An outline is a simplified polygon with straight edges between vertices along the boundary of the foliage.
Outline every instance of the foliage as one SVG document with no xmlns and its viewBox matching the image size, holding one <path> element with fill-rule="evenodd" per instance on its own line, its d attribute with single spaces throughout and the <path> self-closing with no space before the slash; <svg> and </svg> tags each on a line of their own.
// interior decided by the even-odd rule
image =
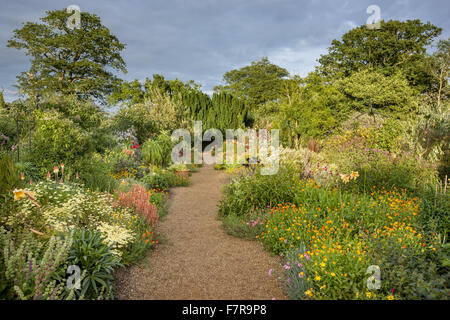
<svg viewBox="0 0 450 320">
<path fill-rule="evenodd" d="M 7 214 L 9 212 L 14 209 L 13 196 L 11 191 L 20 186 L 21 184 L 20 177 L 18 173 L 10 156 L 6 154 L 0 154 L 0 205 L 2 209 L 0 213 L 0 217 Z"/>
<path fill-rule="evenodd" d="M 41 176 L 45 175 L 50 167 L 53 167 L 54 164 L 64 163 L 70 166 L 77 162 L 78 159 L 94 152 L 94 142 L 90 133 L 85 131 L 73 121 L 62 116 L 62 114 L 55 112 L 49 112 L 45 111 L 38 114 L 36 127 L 32 134 L 32 142 L 31 149 L 27 151 L 25 158 L 27 161 L 31 162 L 40 169 Z"/>
<path fill-rule="evenodd" d="M 374 114 L 378 113 L 386 117 L 392 116 L 402 118 L 416 110 L 415 91 L 409 86 L 408 82 L 402 74 L 396 73 L 386 76 L 380 71 L 368 70 L 366 69 L 362 71 L 353 73 L 348 77 L 337 82 L 337 86 L 345 95 L 350 101 L 350 109 L 373 116 Z"/>
<path fill-rule="evenodd" d="M 441 160 L 450 149 L 450 139 L 449 135 L 450 129 L 450 105 L 449 101 L 443 101 L 439 106 L 428 98 L 423 98 L 420 102 L 417 117 L 409 123 L 408 127 L 404 134 L 404 138 L 407 143 L 409 148 L 421 156 L 433 162 Z"/>
<path fill-rule="evenodd" d="M 292 250 L 296 250 L 297 258 L 290 255 L 289 264 L 285 267 L 292 282 L 301 282 L 291 287 L 291 295 L 300 298 L 329 299 L 374 299 L 401 298 L 411 299 L 420 297 L 410 292 L 416 290 L 416 284 L 423 285 L 417 277 L 413 283 L 413 277 L 421 272 L 425 275 L 425 271 L 416 269 L 413 256 L 422 256 L 421 260 L 424 267 L 429 259 L 424 257 L 431 254 L 440 248 L 437 237 L 425 235 L 418 224 L 419 210 L 419 201 L 415 198 L 409 198 L 406 192 L 374 190 L 370 193 L 356 195 L 346 194 L 337 189 L 329 190 L 322 188 L 313 181 L 299 181 L 295 188 L 296 196 L 295 204 L 278 204 L 272 208 L 265 223 L 266 230 L 258 237 L 267 249 L 275 253 L 288 253 Z M 369 265 L 379 265 L 389 279 L 378 293 L 368 291 L 366 287 L 366 270 Z M 446 272 L 443 268 L 427 275 L 426 283 L 434 290 L 440 291 L 440 298 L 449 293 L 440 279 Z M 403 279 L 395 277 L 395 269 L 390 262 L 403 259 L 406 255 L 412 264 L 406 265 L 401 263 L 404 271 Z M 391 288 L 395 288 L 395 298 L 392 294 Z M 301 291 L 292 292 L 292 289 Z"/>
<path fill-rule="evenodd" d="M 228 215 L 243 216 L 247 215 L 252 209 L 261 208 L 265 208 L 276 203 L 291 202 L 294 195 L 292 191 L 290 182 L 292 177 L 292 171 L 280 168 L 279 172 L 273 175 L 263 175 L 259 174 L 251 175 L 232 181 L 229 185 L 225 187 L 225 195 L 223 200 L 221 200 L 219 208 L 219 215 L 223 217 Z"/>
<path fill-rule="evenodd" d="M 65 289 L 66 284 L 63 278 L 66 270 L 66 259 L 73 240 L 70 235 L 65 240 L 61 240 L 57 237 L 53 237 L 48 240 L 43 242 L 39 241 L 29 232 L 20 239 L 14 239 L 11 233 L 7 233 L 3 228 L 0 228 L 0 297 L 3 299 L 17 299 L 26 300 L 30 299 L 39 300 L 71 299 L 75 298 L 73 290 Z"/>
<path fill-rule="evenodd" d="M 70 30 L 66 25 L 66 21 L 71 14 L 64 10 L 46 11 L 46 16 L 40 19 L 42 23 L 29 22 L 25 23 L 22 28 L 14 30 L 14 35 L 8 42 L 9 47 L 26 50 L 26 54 L 31 57 L 31 67 L 29 71 L 21 73 L 18 77 L 19 83 L 23 90 L 31 95 L 43 92 L 51 92 L 56 91 L 65 94 L 76 94 L 83 98 L 91 97 L 102 99 L 113 90 L 120 80 L 106 68 L 110 68 L 120 71 L 126 72 L 125 65 L 120 53 L 125 47 L 101 22 L 100 18 L 96 15 L 85 12 L 81 12 L 80 27 Z"/>
<path fill-rule="evenodd" d="M 243 99 L 229 93 L 225 92 L 214 93 L 212 98 L 202 92 L 192 91 L 184 94 L 183 97 L 183 103 L 187 106 L 190 119 L 196 121 L 202 121 L 203 130 L 212 129 L 216 129 L 221 130 L 224 134 L 226 129 L 236 129 L 243 128 L 251 122 L 248 105 Z"/>
<path fill-rule="evenodd" d="M 274 116 L 273 126 L 282 130 L 281 135 L 284 144 L 291 147 L 297 143 L 300 138 L 305 139 L 311 137 L 322 137 L 329 134 L 338 127 L 340 121 L 346 117 L 347 109 L 345 98 L 335 85 L 326 83 L 324 78 L 320 77 L 317 73 L 313 73 L 303 80 L 291 80 L 289 83 L 287 96 L 280 101 L 279 108 L 279 114 Z"/>
<path fill-rule="evenodd" d="M 250 66 L 247 66 L 237 70 L 232 70 L 224 74 L 223 79 L 225 83 L 225 86 L 219 86 L 214 89 L 217 91 L 227 91 L 238 97 L 247 100 L 251 108 L 254 109 L 267 102 L 275 100 L 281 96 L 283 85 L 283 79 L 288 76 L 287 70 L 271 63 L 265 56 L 261 60 L 252 62 Z"/>
<path fill-rule="evenodd" d="M 361 178 L 354 186 L 361 191 L 365 191 L 370 190 L 372 186 L 380 187 L 384 187 L 388 190 L 395 187 L 399 189 L 405 188 L 413 192 L 416 192 L 429 184 L 434 184 L 437 180 L 437 173 L 435 167 L 411 153 L 397 150 L 397 153 L 385 150 L 392 147 L 395 143 L 389 127 L 383 133 L 383 130 L 375 132 L 365 129 L 357 129 L 354 131 L 348 131 L 342 135 L 336 136 L 329 140 L 323 152 L 327 160 L 332 164 L 336 165 L 338 169 L 338 173 L 349 172 L 353 171 L 358 172 Z"/>
<path fill-rule="evenodd" d="M 188 178 L 169 171 L 164 169 L 162 170 L 157 170 L 145 176 L 142 180 L 146 185 L 148 189 L 159 189 L 166 190 L 173 187 L 182 186 L 188 186 L 189 182 Z"/>
<path fill-rule="evenodd" d="M 73 233 L 73 242 L 67 258 L 68 265 L 77 265 L 85 274 L 81 282 L 81 289 L 76 291 L 76 295 L 89 299 L 96 298 L 101 295 L 107 298 L 113 298 L 113 278 L 112 273 L 116 267 L 121 266 L 120 259 L 113 254 L 108 246 L 103 242 L 102 233 L 89 230 L 77 229 Z"/>
<path fill-rule="evenodd" d="M 419 20 L 408 20 L 404 22 L 391 20 L 389 21 L 380 21 L 380 29 L 372 30 L 364 25 L 353 29 L 344 34 L 341 40 L 333 40 L 327 54 L 321 56 L 319 69 L 322 74 L 336 79 L 348 77 L 354 73 L 366 69 L 382 69 L 386 76 L 392 75 L 401 70 L 405 73 L 409 82 L 413 87 L 417 87 L 420 91 L 424 91 L 430 87 L 431 78 L 427 66 L 426 47 L 431 44 L 432 40 L 441 34 L 442 29 L 435 26 L 430 23 L 423 23 Z"/>
<path fill-rule="evenodd" d="M 268 210 L 266 211 L 262 208 L 263 209 L 250 210 L 252 211 L 243 217 L 232 215 L 225 216 L 221 218 L 225 232 L 231 235 L 249 240 L 253 240 L 264 231 L 265 227 L 265 218 L 266 220 Z"/>
<path fill-rule="evenodd" d="M 163 150 L 159 143 L 155 140 L 149 140 L 144 143 L 144 144 L 142 148 L 142 155 L 143 159 L 146 163 L 151 165 L 162 166 L 164 157 Z"/>
<path fill-rule="evenodd" d="M 172 97 L 167 93 L 156 87 L 149 87 L 149 92 L 142 102 L 134 104 L 122 106 L 115 116 L 115 123 L 116 127 L 123 131 L 133 128 L 137 137 L 138 141 L 145 141 L 153 136 L 163 130 L 172 131 L 175 129 L 185 126 L 185 109 L 182 103 L 181 92 L 176 96 Z"/>
</svg>

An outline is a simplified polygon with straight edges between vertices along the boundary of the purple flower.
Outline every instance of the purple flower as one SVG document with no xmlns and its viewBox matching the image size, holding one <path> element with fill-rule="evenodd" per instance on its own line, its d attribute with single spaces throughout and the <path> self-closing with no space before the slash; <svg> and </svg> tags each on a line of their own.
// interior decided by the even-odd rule
<svg viewBox="0 0 450 320">
<path fill-rule="evenodd" d="M 273 270 L 274 269 L 270 269 L 268 273 L 269 276 L 272 276 Z"/>
<path fill-rule="evenodd" d="M 13 151 L 17 149 L 17 146 L 16 145 L 12 145 L 11 147 L 11 151 L 12 149 Z"/>
</svg>

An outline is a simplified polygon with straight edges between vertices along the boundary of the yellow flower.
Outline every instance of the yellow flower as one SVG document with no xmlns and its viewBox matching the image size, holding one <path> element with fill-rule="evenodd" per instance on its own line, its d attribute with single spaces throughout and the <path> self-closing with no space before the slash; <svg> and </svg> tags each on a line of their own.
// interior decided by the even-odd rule
<svg viewBox="0 0 450 320">
<path fill-rule="evenodd" d="M 325 267 L 325 263 L 321 262 L 323 263 L 320 263 L 321 268 L 322 267 Z"/>
<path fill-rule="evenodd" d="M 316 276 L 315 279 L 316 281 L 320 281 L 321 279 L 321 277 L 320 276 Z"/>
<path fill-rule="evenodd" d="M 17 201 L 25 197 L 28 197 L 29 199 L 35 206 L 40 207 L 40 206 L 36 201 L 34 197 L 35 197 L 35 192 L 23 189 L 16 189 L 13 191 L 14 195 L 14 200 Z"/>
<path fill-rule="evenodd" d="M 388 298 L 388 300 L 394 300 L 394 296 L 392 295 L 390 295 L 386 298 Z"/>
<path fill-rule="evenodd" d="M 307 295 L 311 297 L 312 297 L 313 294 L 311 290 L 308 290 L 304 293 Z"/>
<path fill-rule="evenodd" d="M 333 271 L 331 274 L 332 277 L 335 277 L 336 275 Z"/>
<path fill-rule="evenodd" d="M 359 177 L 359 173 L 357 172 L 352 171 L 350 175 L 350 179 L 356 180 L 357 177 Z"/>
<path fill-rule="evenodd" d="M 346 174 L 340 174 L 341 180 L 346 184 L 349 182 L 350 178 L 350 176 Z"/>
<path fill-rule="evenodd" d="M 367 292 L 366 295 L 368 298 L 371 298 L 372 294 L 371 292 Z"/>
<path fill-rule="evenodd" d="M 16 189 L 13 191 L 14 195 L 14 200 L 16 201 L 20 200 L 20 199 L 25 197 L 25 195 L 24 190 L 20 189 Z"/>
</svg>

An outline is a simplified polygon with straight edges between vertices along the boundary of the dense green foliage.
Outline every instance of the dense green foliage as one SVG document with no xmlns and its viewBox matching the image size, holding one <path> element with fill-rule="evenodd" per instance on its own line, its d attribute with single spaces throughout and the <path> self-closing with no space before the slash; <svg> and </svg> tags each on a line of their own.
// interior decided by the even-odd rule
<svg viewBox="0 0 450 320">
<path fill-rule="evenodd" d="M 46 11 L 46 16 L 41 19 L 42 23 L 26 22 L 21 29 L 14 30 L 14 36 L 8 43 L 9 47 L 26 50 L 26 54 L 31 57 L 31 67 L 29 71 L 21 73 L 18 77 L 20 86 L 33 97 L 38 93 L 51 92 L 57 92 L 65 94 L 74 94 L 86 98 L 91 97 L 103 99 L 121 82 L 107 67 L 120 71 L 126 72 L 125 65 L 120 53 L 125 47 L 102 23 L 98 15 L 81 12 L 81 27 L 70 30 L 66 25 L 66 20 L 71 14 L 64 10 Z"/>
<path fill-rule="evenodd" d="M 227 91 L 234 95 L 247 101 L 251 109 L 257 108 L 260 105 L 277 99 L 282 95 L 284 78 L 288 76 L 289 74 L 287 70 L 271 63 L 265 56 L 259 61 L 252 62 L 250 66 L 246 66 L 237 70 L 232 70 L 224 74 L 223 78 L 225 85 L 216 87 L 215 91 Z"/>
<path fill-rule="evenodd" d="M 196 165 L 172 163 L 171 155 L 174 145 L 170 134 L 177 129 L 186 129 L 192 133 L 194 121 L 202 121 L 203 131 L 214 128 L 221 130 L 254 128 L 279 129 L 282 147 L 271 151 L 272 162 L 279 156 L 279 171 L 272 175 L 263 175 L 260 170 L 267 164 L 217 164 L 216 169 L 226 169 L 232 176 L 219 206 L 219 216 L 228 234 L 258 241 L 270 252 L 284 255 L 286 264 L 280 278 L 289 296 L 296 299 L 449 299 L 449 214 L 448 179 L 450 164 L 450 94 L 448 83 L 450 59 L 450 40 L 440 39 L 431 55 L 427 51 L 442 31 L 439 27 L 417 20 L 381 22 L 380 29 L 372 30 L 364 26 L 354 28 L 332 42 L 327 54 L 322 56 L 315 71 L 302 78 L 294 75 L 265 58 L 224 74 L 224 85 L 218 86 L 210 97 L 193 81 L 169 80 L 158 74 L 144 80 L 122 81 L 113 72 L 126 71 L 121 52 L 125 47 L 101 22 L 96 14 L 81 13 L 81 28 L 72 30 L 65 25 L 69 14 L 64 9 L 46 12 L 40 23 L 28 22 L 14 32 L 7 46 L 25 50 L 32 67 L 18 76 L 22 99 L 6 103 L 0 91 L 0 299 L 110 299 L 115 297 L 113 271 L 119 267 L 139 262 L 157 242 L 154 238 L 159 219 L 167 214 L 166 201 L 172 187 L 188 186 L 190 173 L 197 170 Z M 382 269 L 382 286 L 376 294 L 367 288 L 367 267 L 378 264 Z M 82 271 L 80 289 L 66 289 L 67 269 L 71 265 L 78 265 Z M 110 114 L 104 108 L 105 104 L 119 108 Z"/>
</svg>

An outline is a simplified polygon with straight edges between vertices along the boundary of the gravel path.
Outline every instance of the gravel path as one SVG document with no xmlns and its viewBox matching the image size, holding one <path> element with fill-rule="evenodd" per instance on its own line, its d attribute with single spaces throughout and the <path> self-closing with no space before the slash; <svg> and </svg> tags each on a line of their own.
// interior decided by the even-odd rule
<svg viewBox="0 0 450 320">
<path fill-rule="evenodd" d="M 168 240 L 156 248 L 153 254 L 146 257 L 144 263 L 120 270 L 117 274 L 117 286 L 120 299 L 190 299 L 194 300 L 221 299 L 278 299 L 287 299 L 277 279 L 268 275 L 268 270 L 279 266 L 279 258 L 272 256 L 262 248 L 258 242 L 245 240 L 228 235 L 222 230 L 221 221 L 217 219 L 217 206 L 222 194 L 222 186 L 227 183 L 227 174 L 214 170 L 213 166 L 203 166 L 198 173 L 194 173 L 191 178 L 192 184 L 188 187 L 173 189 L 168 216 L 158 227 L 158 232 Z"/>
</svg>

